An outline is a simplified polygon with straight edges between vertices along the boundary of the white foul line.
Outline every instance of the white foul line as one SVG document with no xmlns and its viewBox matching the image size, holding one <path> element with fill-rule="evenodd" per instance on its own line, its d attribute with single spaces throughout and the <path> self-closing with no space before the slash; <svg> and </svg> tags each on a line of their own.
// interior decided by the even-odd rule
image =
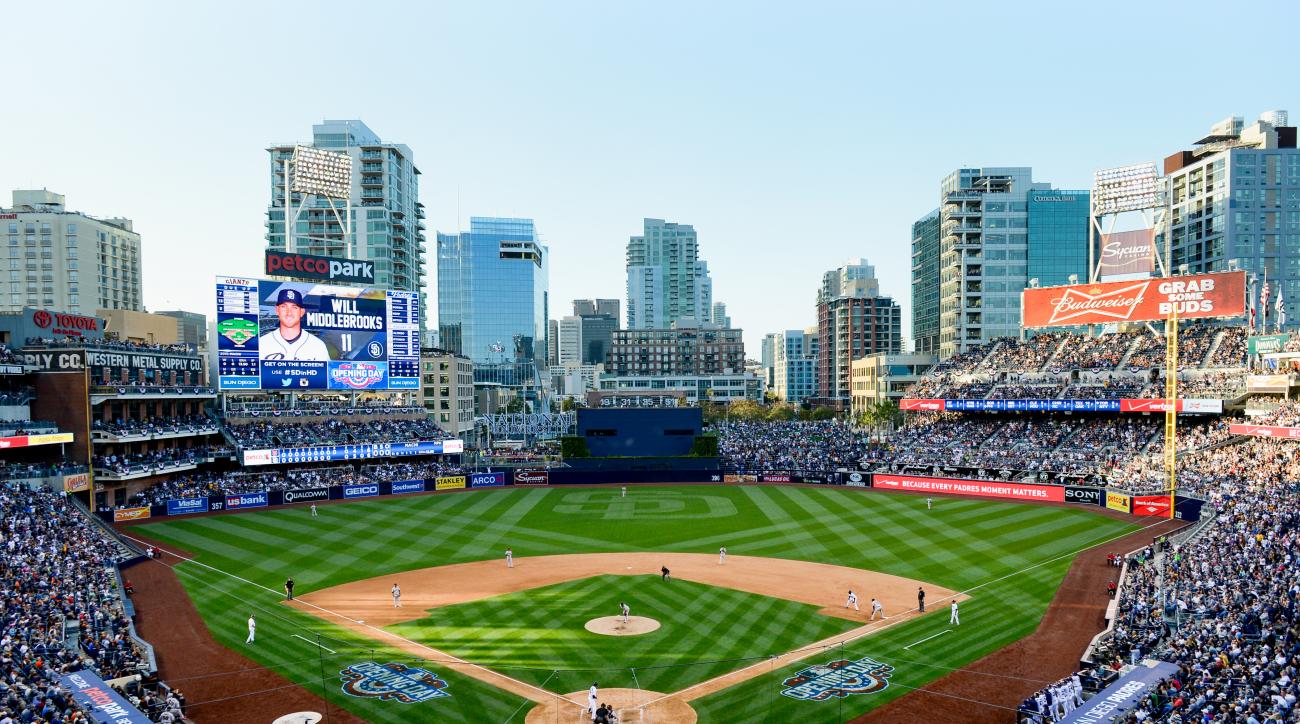
<svg viewBox="0 0 1300 724">
<path fill-rule="evenodd" d="M 297 634 L 293 634 L 293 636 L 301 639 L 302 640 L 317 646 L 322 649 L 331 653 L 332 654 L 336 654 L 337 652 L 316 642 Z"/>
<path fill-rule="evenodd" d="M 911 647 L 932 639 L 936 638 L 951 631 L 951 629 L 946 629 L 946 630 L 916 642 L 904 647 L 903 646 L 904 650 L 910 649 Z"/>
</svg>

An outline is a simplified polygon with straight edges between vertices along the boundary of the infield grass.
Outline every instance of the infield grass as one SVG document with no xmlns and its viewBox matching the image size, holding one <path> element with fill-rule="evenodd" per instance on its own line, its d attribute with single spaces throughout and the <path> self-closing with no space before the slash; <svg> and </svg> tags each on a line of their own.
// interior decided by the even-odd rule
<svg viewBox="0 0 1300 724">
<path fill-rule="evenodd" d="M 973 596 L 962 607 L 962 626 L 948 628 L 946 610 L 911 621 L 694 702 L 701 722 L 774 721 L 829 722 L 847 720 L 1032 632 L 1077 551 L 1132 531 L 1134 526 L 1080 509 L 937 497 L 930 512 L 921 497 L 838 488 L 683 486 L 629 486 L 627 499 L 615 488 L 509 489 L 382 499 L 320 506 L 320 518 L 311 519 L 306 506 L 152 523 L 132 530 L 195 553 L 199 562 L 248 580 L 248 584 L 189 562 L 177 567 L 181 580 L 217 639 L 360 715 L 377 722 L 417 721 L 436 712 L 439 721 L 522 722 L 529 702 L 431 663 L 425 665 L 448 680 L 452 696 L 413 706 L 345 696 L 339 691 L 338 669 L 359 661 L 411 661 L 409 655 L 383 649 L 342 629 L 276 604 L 284 578 L 294 576 L 300 593 L 399 571 L 500 557 L 508 545 L 520 556 L 591 552 L 650 551 L 714 553 L 724 544 L 732 554 L 797 559 L 869 569 L 930 582 Z M 770 599 L 755 595 L 750 603 L 737 602 L 713 633 L 714 644 L 676 647 L 657 660 L 628 656 L 626 680 L 652 690 L 673 691 L 673 679 L 701 680 L 695 673 L 645 673 L 660 665 L 699 661 L 682 669 L 704 671 L 734 653 L 778 654 L 824 636 L 763 638 L 771 622 Z M 782 681 L 809 665 L 867 656 L 895 667 L 888 687 L 876 693 L 818 702 L 797 701 L 781 695 Z M 547 634 L 511 647 L 510 660 L 495 659 L 508 674 L 527 681 L 522 671 L 572 664 L 573 655 L 606 668 L 622 654 L 601 644 L 585 650 L 568 637 Z M 535 626 L 512 625 L 506 611 L 494 612 L 482 602 L 438 610 L 439 620 L 454 615 L 460 641 L 482 655 L 467 657 L 493 663 L 490 641 Z M 571 614 L 571 609 L 521 591 L 513 617 L 549 621 Z M 259 628 L 259 645 L 244 651 L 244 610 L 251 605 L 274 612 L 275 622 Z M 437 630 L 438 620 L 423 620 L 396 627 L 443 640 L 454 632 Z M 574 672 L 544 686 L 555 691 L 583 690 L 587 672 Z M 317 646 L 295 637 L 320 635 L 337 654 L 324 661 Z M 581 591 L 591 579 L 551 588 Z M 722 639 L 727 638 L 754 639 L 738 650 Z M 642 680 L 647 676 L 662 677 L 655 687 Z M 938 638 L 903 649 L 936 633 Z"/>
</svg>

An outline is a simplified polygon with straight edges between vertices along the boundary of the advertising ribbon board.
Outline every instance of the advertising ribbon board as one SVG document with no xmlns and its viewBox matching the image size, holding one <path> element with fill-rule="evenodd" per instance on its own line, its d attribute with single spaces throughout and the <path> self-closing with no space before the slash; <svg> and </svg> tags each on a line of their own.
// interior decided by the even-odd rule
<svg viewBox="0 0 1300 724">
<path fill-rule="evenodd" d="M 900 490 L 913 492 L 1049 502 L 1065 502 L 1065 488 L 1061 486 L 1042 485 L 1005 482 L 884 474 L 874 474 L 872 478 L 872 487 L 889 490 Z"/>
<path fill-rule="evenodd" d="M 1132 502 L 1132 514 L 1136 516 L 1153 517 L 1169 517 L 1170 499 L 1168 495 L 1146 495 L 1144 496 L 1134 496 Z"/>
<path fill-rule="evenodd" d="M 944 409 L 944 400 L 940 399 L 910 399 L 902 399 L 899 404 L 899 409 L 903 411 L 914 410 L 941 411 Z"/>
<path fill-rule="evenodd" d="M 1179 667 L 1165 662 L 1156 662 L 1150 666 L 1145 665 L 1137 666 L 1060 720 L 1064 724 L 1101 724 L 1105 722 L 1118 721 L 1141 704 L 1159 683 L 1177 673 Z"/>
<path fill-rule="evenodd" d="M 786 473 L 777 473 L 773 474 L 763 474 L 758 477 L 761 482 L 778 483 L 788 483 L 792 482 L 792 478 L 790 474 Z"/>
<path fill-rule="evenodd" d="M 1264 426 L 1245 424 L 1233 424 L 1229 426 L 1229 434 L 1262 437 L 1272 437 L 1284 439 L 1295 439 L 1300 440 L 1300 427 Z"/>
<path fill-rule="evenodd" d="M 324 501 L 329 499 L 329 488 L 308 488 L 310 489 L 292 490 L 285 491 L 283 495 L 284 504 Z"/>
<path fill-rule="evenodd" d="M 425 492 L 425 481 L 422 479 L 415 480 L 395 481 L 391 484 L 391 494 L 403 494 L 421 492 Z"/>
<path fill-rule="evenodd" d="M 226 509 L 240 509 L 258 507 L 266 507 L 269 502 L 269 497 L 267 491 L 258 491 L 249 493 L 235 494 L 225 496 L 224 504 Z"/>
<path fill-rule="evenodd" d="M 521 469 L 516 470 L 514 477 L 514 485 L 519 486 L 545 486 L 549 484 L 549 471 L 536 469 Z"/>
<path fill-rule="evenodd" d="M 491 472 L 489 473 L 474 473 L 469 476 L 470 486 L 474 488 L 487 487 L 499 487 L 505 485 L 505 472 Z"/>
<path fill-rule="evenodd" d="M 128 702 L 101 678 L 90 670 L 82 670 L 73 673 L 58 675 L 59 686 L 68 690 L 81 709 L 97 724 L 150 724 L 151 719 Z"/>
<path fill-rule="evenodd" d="M 1131 513 L 1131 496 L 1127 494 L 1115 492 L 1107 491 L 1106 496 L 1106 508 L 1112 510 L 1127 513 Z"/>
<path fill-rule="evenodd" d="M 186 514 L 208 512 L 208 499 L 205 497 L 197 498 L 185 498 L 168 500 L 166 504 L 167 508 L 167 513 L 169 516 Z"/>
<path fill-rule="evenodd" d="M 1097 487 L 1075 486 L 1066 486 L 1065 491 L 1065 501 L 1071 503 L 1083 504 L 1099 506 L 1104 504 L 1103 497 L 1104 489 Z"/>
<path fill-rule="evenodd" d="M 130 508 L 118 509 L 114 511 L 114 522 L 122 522 L 126 521 L 146 519 L 150 518 L 151 509 L 148 507 L 136 507 Z"/>
<path fill-rule="evenodd" d="M 378 484 L 363 484 L 361 485 L 351 485 L 343 487 L 343 497 L 347 499 L 377 496 L 379 492 Z"/>
<path fill-rule="evenodd" d="M 435 489 L 441 491 L 441 490 L 462 489 L 466 488 L 466 476 L 448 476 L 435 478 Z"/>
<path fill-rule="evenodd" d="M 1030 328 L 1163 320 L 1175 311 L 1182 320 L 1210 318 L 1238 317 L 1245 313 L 1245 271 L 1230 272 L 1127 281 L 1034 288 L 1026 288 L 1022 293 L 1022 319 L 1024 327 Z"/>
</svg>

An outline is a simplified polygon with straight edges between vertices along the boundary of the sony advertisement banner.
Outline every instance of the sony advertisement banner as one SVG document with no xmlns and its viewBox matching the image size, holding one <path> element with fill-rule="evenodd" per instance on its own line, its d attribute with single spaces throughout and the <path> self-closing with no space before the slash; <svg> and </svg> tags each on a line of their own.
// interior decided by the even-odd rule
<svg viewBox="0 0 1300 724">
<path fill-rule="evenodd" d="M 872 487 L 881 489 L 925 493 L 1048 502 L 1065 502 L 1064 487 L 1056 486 L 993 481 L 985 481 L 886 474 L 874 474 L 872 478 Z"/>
<path fill-rule="evenodd" d="M 230 277 L 217 277 L 217 303 L 218 380 L 220 389 L 272 389 L 290 391 L 305 389 L 363 390 L 417 389 L 418 385 L 420 308 L 418 293 L 367 287 L 349 287 L 303 282 L 282 282 Z"/>
<path fill-rule="evenodd" d="M 1237 271 L 1153 279 L 1024 289 L 1022 293 L 1022 325 L 1027 328 L 1164 320 L 1174 312 L 1183 320 L 1242 316 L 1245 311 L 1245 272 Z"/>
<path fill-rule="evenodd" d="M 1230 424 L 1229 429 L 1230 434 L 1261 437 L 1272 437 L 1284 439 L 1300 439 L 1300 427 L 1267 426 L 1244 424 Z"/>
<path fill-rule="evenodd" d="M 329 488 L 308 488 L 310 489 L 292 490 L 288 490 L 283 493 L 283 502 L 287 504 L 322 501 L 329 500 Z"/>
<path fill-rule="evenodd" d="M 266 507 L 269 503 L 269 497 L 267 491 L 257 491 L 257 492 L 226 495 L 224 499 L 224 505 L 227 510 L 260 507 Z"/>
<path fill-rule="evenodd" d="M 196 513 L 201 513 L 208 512 L 208 500 L 205 496 L 196 498 L 185 498 L 168 500 L 166 504 L 168 516 Z"/>
<path fill-rule="evenodd" d="M 1097 487 L 1077 486 L 1066 486 L 1064 498 L 1065 502 L 1098 506 L 1103 506 L 1105 489 Z"/>
<path fill-rule="evenodd" d="M 343 497 L 348 499 L 377 496 L 379 492 L 378 484 L 373 484 L 349 485 L 342 487 Z"/>
<path fill-rule="evenodd" d="M 469 476 L 470 487 L 474 488 L 487 487 L 500 487 L 505 485 L 506 481 L 506 477 L 504 472 L 490 472 L 488 473 L 474 473 Z"/>
<path fill-rule="evenodd" d="M 391 494 L 405 494 L 410 493 L 425 492 L 426 488 L 424 479 L 415 480 L 395 481 L 391 484 Z"/>
<path fill-rule="evenodd" d="M 515 471 L 513 483 L 517 486 L 545 486 L 549 484 L 549 471 L 544 469 L 530 469 L 522 468 Z"/>
<path fill-rule="evenodd" d="M 1119 277 L 1134 278 L 1142 275 L 1149 276 L 1155 271 L 1155 257 L 1154 228 L 1150 228 L 1100 235 L 1099 242 L 1097 276 L 1102 280 Z"/>
</svg>

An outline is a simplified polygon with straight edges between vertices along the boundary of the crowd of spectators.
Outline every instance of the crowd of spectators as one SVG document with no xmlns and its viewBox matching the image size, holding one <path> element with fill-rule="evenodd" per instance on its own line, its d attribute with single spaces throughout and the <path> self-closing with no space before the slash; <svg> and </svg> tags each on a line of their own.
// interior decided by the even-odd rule
<svg viewBox="0 0 1300 724">
<path fill-rule="evenodd" d="M 1051 367 L 1056 370 L 1113 370 L 1118 369 L 1125 355 L 1136 340 L 1137 335 L 1132 333 L 1114 333 L 1091 337 L 1071 335 L 1059 354 L 1052 362 Z"/>
<path fill-rule="evenodd" d="M 153 451 L 104 455 L 95 455 L 92 460 L 93 467 L 97 470 L 103 470 L 123 474 L 147 471 L 189 464 L 199 464 L 216 457 L 228 457 L 234 453 L 229 447 L 219 446 L 199 446 L 191 448 L 170 448 Z"/>
<path fill-rule="evenodd" d="M 0 344 L 0 364 L 22 364 L 23 360 L 21 356 L 17 354 L 5 344 Z"/>
<path fill-rule="evenodd" d="M 96 420 L 92 425 L 92 430 L 103 431 L 118 436 L 152 435 L 176 433 L 191 433 L 207 430 L 219 429 L 218 423 L 203 415 L 162 417 L 137 420 L 117 419 L 111 422 Z"/>
<path fill-rule="evenodd" d="M 1020 340 L 1013 338 L 1004 338 L 1000 340 L 998 346 L 979 363 L 978 369 L 1017 372 L 1032 372 L 1041 370 L 1063 345 L 1067 341 L 1067 337 L 1059 333 L 1047 333 L 1037 335 L 1027 340 Z"/>
<path fill-rule="evenodd" d="M 36 337 L 26 339 L 24 347 L 65 348 L 74 348 L 79 349 L 86 348 L 107 349 L 132 352 L 145 352 L 163 354 L 187 354 L 192 355 L 196 353 L 194 346 L 186 344 L 160 344 L 104 339 L 91 339 L 79 338 L 74 340 Z"/>
<path fill-rule="evenodd" d="M 89 668 L 106 680 L 149 671 L 144 654 L 131 637 L 113 565 L 130 554 L 68 502 L 64 496 L 42 489 L 34 490 L 12 482 L 0 485 L 0 527 L 4 541 L 4 565 L 0 567 L 0 597 L 4 602 L 4 619 L 0 640 L 0 721 L 29 722 L 74 722 L 86 720 L 67 694 L 57 688 L 59 675 Z M 153 721 L 163 721 L 167 698 L 141 691 L 134 698 Z"/>
<path fill-rule="evenodd" d="M 797 421 L 777 422 L 724 421 L 715 423 L 713 429 L 719 436 L 719 452 L 724 466 L 741 470 L 826 470 L 841 467 L 856 467 L 858 462 L 867 457 L 872 447 L 866 436 L 849 425 L 836 421 L 804 422 Z"/>
<path fill-rule="evenodd" d="M 404 419 L 382 418 L 371 420 L 349 422 L 335 419 L 308 422 L 288 421 L 260 421 L 228 425 L 226 429 L 241 448 L 258 448 L 324 444 L 373 443 L 438 440 L 448 439 L 449 435 L 428 419 Z"/>
<path fill-rule="evenodd" d="M 26 435 L 51 433 L 59 431 L 57 424 L 51 421 L 32 420 L 0 420 L 0 437 L 21 436 Z"/>
<path fill-rule="evenodd" d="M 1250 420 L 1251 424 L 1285 427 L 1300 427 L 1300 400 L 1292 399 L 1284 399 L 1278 401 L 1276 405 L 1265 415 L 1255 417 Z"/>
<path fill-rule="evenodd" d="M 0 391 L 0 406 L 8 406 L 25 405 L 33 399 L 35 395 L 34 388 L 30 387 L 25 387 L 20 389 Z"/>
<path fill-rule="evenodd" d="M 84 464 L 65 462 L 58 463 L 6 463 L 0 464 L 0 480 L 34 479 L 54 476 L 74 474 L 87 472 L 88 468 Z"/>
</svg>

